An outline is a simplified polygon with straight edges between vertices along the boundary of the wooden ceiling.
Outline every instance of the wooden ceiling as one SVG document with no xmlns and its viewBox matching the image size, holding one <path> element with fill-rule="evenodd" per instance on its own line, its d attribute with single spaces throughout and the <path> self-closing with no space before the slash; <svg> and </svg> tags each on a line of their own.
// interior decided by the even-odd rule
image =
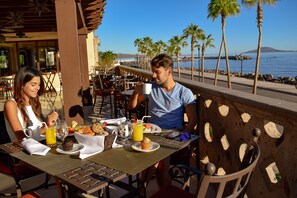
<svg viewBox="0 0 297 198">
<path fill-rule="evenodd" d="M 22 35 L 22 33 L 31 32 L 57 32 L 56 18 L 55 5 L 55 0 L 0 0 L 0 34 L 9 33 Z M 72 0 L 77 2 L 77 12 L 80 12 L 79 6 L 81 5 L 81 8 L 84 20 L 78 19 L 78 29 L 85 25 L 89 31 L 96 30 L 101 23 L 103 17 L 106 0 Z"/>
</svg>

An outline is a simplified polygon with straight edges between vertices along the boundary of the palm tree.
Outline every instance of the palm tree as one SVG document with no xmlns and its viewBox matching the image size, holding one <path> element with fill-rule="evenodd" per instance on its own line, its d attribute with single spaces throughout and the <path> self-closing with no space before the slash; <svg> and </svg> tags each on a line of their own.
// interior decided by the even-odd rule
<svg viewBox="0 0 297 198">
<path fill-rule="evenodd" d="M 201 62 L 200 58 L 200 54 L 201 46 L 197 41 L 194 47 L 196 47 L 198 52 L 198 69 L 199 73 L 198 71 L 199 80 L 200 82 L 200 78 L 201 66 L 200 62 Z"/>
<path fill-rule="evenodd" d="M 167 50 L 166 48 L 165 53 L 173 57 L 175 54 L 174 50 L 176 50 L 173 48 L 175 47 L 170 44 L 171 45 L 167 46 Z"/>
<path fill-rule="evenodd" d="M 205 33 L 202 37 L 202 45 L 201 49 L 202 55 L 202 61 L 201 59 L 202 63 L 202 82 L 204 82 L 204 61 L 205 51 L 207 47 L 216 47 L 212 44 L 214 41 L 214 37 L 213 39 L 211 34 L 209 34 L 206 38 Z"/>
<path fill-rule="evenodd" d="M 114 66 L 114 64 L 117 58 L 117 55 L 111 51 L 108 51 L 104 52 L 98 52 L 99 56 L 99 60 L 98 65 L 99 63 L 98 69 L 104 71 L 104 73 Z"/>
<path fill-rule="evenodd" d="M 145 68 L 148 69 L 148 62 L 150 61 L 148 61 L 152 55 L 152 51 L 153 41 L 150 37 L 147 36 L 143 38 L 143 49 L 145 56 Z"/>
<path fill-rule="evenodd" d="M 172 49 L 172 51 L 176 57 L 178 72 L 178 77 L 180 77 L 180 71 L 179 58 L 181 51 L 181 47 L 185 47 L 189 44 L 184 40 L 184 37 L 182 36 L 176 36 L 178 35 L 174 36 L 169 40 L 170 45 Z"/>
<path fill-rule="evenodd" d="M 225 33 L 226 17 L 233 15 L 235 16 L 239 14 L 240 9 L 240 5 L 238 4 L 237 0 L 211 0 L 211 1 L 208 5 L 208 18 L 212 18 L 212 22 L 213 21 L 220 15 L 221 15 L 222 31 L 222 40 L 220 48 L 218 60 L 216 68 L 215 80 L 215 84 L 216 86 L 216 81 L 218 74 L 218 68 L 220 60 L 221 54 L 222 45 L 224 45 L 224 48 L 226 60 L 226 64 L 228 84 L 228 88 L 231 88 L 230 71 L 229 67 L 230 68 L 229 64 L 227 47 Z"/>
<path fill-rule="evenodd" d="M 164 53 L 164 52 L 167 47 L 166 43 L 161 40 L 160 40 L 154 43 L 155 50 L 154 48 L 154 50 L 156 54 Z"/>
<path fill-rule="evenodd" d="M 257 24 L 259 33 L 258 40 L 257 55 L 256 59 L 255 74 L 253 88 L 253 94 L 256 94 L 257 86 L 258 75 L 259 69 L 260 56 L 261 52 L 262 34 L 262 28 L 263 16 L 263 12 L 261 4 L 265 4 L 272 5 L 276 4 L 277 0 L 242 0 L 242 3 L 248 7 L 252 7 L 257 6 Z"/>
<path fill-rule="evenodd" d="M 200 38 L 204 31 L 201 29 L 200 29 L 198 25 L 190 24 L 187 28 L 183 30 L 183 36 L 186 38 L 191 37 L 191 78 L 193 81 L 194 77 L 194 73 L 193 75 L 194 69 L 194 45 L 196 40 Z"/>
<path fill-rule="evenodd" d="M 139 66 L 140 63 L 140 48 L 142 41 L 140 38 L 137 38 L 134 42 L 134 46 L 137 47 L 137 60 Z"/>
<path fill-rule="evenodd" d="M 214 83 L 215 87 L 217 85 L 217 81 L 219 68 L 221 55 L 223 43 L 223 41 L 222 39 L 220 46 L 218 58 L 216 66 L 215 78 Z M 229 77 L 227 77 L 228 79 L 229 81 Z"/>
</svg>

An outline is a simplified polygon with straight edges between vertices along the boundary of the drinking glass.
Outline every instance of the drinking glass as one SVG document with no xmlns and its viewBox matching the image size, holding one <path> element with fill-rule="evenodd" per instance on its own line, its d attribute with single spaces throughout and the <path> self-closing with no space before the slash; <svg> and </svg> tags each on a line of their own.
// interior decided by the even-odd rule
<svg viewBox="0 0 297 198">
<path fill-rule="evenodd" d="M 144 127 L 142 123 L 138 123 L 134 125 L 133 130 L 133 139 L 135 142 L 139 142 L 143 140 L 143 132 L 145 127 Z"/>
<path fill-rule="evenodd" d="M 45 132 L 46 138 L 46 143 L 49 147 L 53 147 L 56 146 L 56 128 L 54 126 L 50 126 L 52 127 L 48 127 L 46 130 L 46 134 Z"/>
<path fill-rule="evenodd" d="M 66 121 L 62 120 L 58 120 L 56 124 L 56 128 L 57 136 L 61 141 L 65 141 L 64 140 L 68 135 L 68 129 Z"/>
<path fill-rule="evenodd" d="M 119 127 L 118 132 L 119 137 L 125 138 L 122 141 L 123 144 L 127 144 L 129 143 L 128 138 L 130 133 L 130 129 L 129 129 L 130 127 L 128 122 L 122 122 L 117 126 Z"/>
</svg>

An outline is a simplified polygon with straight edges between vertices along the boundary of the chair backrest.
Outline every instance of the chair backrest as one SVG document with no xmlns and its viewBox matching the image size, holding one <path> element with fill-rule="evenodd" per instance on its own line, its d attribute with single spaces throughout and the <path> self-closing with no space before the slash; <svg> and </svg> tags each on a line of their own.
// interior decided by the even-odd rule
<svg viewBox="0 0 297 198">
<path fill-rule="evenodd" d="M 260 129 L 254 129 L 253 132 L 254 139 L 252 144 L 248 146 L 243 157 L 240 170 L 239 171 L 224 175 L 215 175 L 216 170 L 215 165 L 211 163 L 207 163 L 204 167 L 204 173 L 201 178 L 199 183 L 197 196 L 198 198 L 207 197 L 227 197 L 231 198 L 240 197 L 244 197 L 245 192 L 250 179 L 255 167 L 256 167 L 258 160 L 260 156 L 260 149 L 257 143 L 257 140 L 260 135 Z"/>
<path fill-rule="evenodd" d="M 134 89 L 135 87 L 139 82 L 137 81 L 129 81 L 125 80 L 125 90 Z"/>
<path fill-rule="evenodd" d="M 93 81 L 93 86 L 95 89 L 96 90 L 111 89 L 113 85 L 113 81 L 110 80 L 113 78 L 112 75 L 108 75 L 106 76 L 105 74 L 105 77 L 102 73 L 98 72 L 98 74 L 94 76 Z"/>
<path fill-rule="evenodd" d="M 101 74 L 94 76 L 93 82 L 94 90 L 103 90 L 103 88 L 102 77 L 99 75 Z"/>
<path fill-rule="evenodd" d="M 4 113 L 3 111 L 0 111 L 0 144 L 2 144 L 7 143 L 11 141 L 7 131 L 5 122 Z"/>
</svg>

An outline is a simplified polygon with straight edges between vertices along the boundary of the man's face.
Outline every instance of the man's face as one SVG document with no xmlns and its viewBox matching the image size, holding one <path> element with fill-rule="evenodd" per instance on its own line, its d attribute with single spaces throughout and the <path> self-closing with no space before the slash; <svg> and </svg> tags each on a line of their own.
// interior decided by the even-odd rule
<svg viewBox="0 0 297 198">
<path fill-rule="evenodd" d="M 169 69 L 166 70 L 164 67 L 159 67 L 153 66 L 152 69 L 152 76 L 153 80 L 157 83 L 156 84 L 161 86 L 167 83 L 169 75 L 170 75 L 171 70 Z"/>
</svg>

